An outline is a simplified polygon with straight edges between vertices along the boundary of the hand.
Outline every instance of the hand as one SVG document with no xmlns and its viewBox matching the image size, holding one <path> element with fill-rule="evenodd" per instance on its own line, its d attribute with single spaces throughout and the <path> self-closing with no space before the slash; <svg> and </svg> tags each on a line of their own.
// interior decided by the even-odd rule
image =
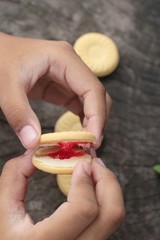
<svg viewBox="0 0 160 240">
<path fill-rule="evenodd" d="M 68 197 L 67 202 L 63 203 L 51 216 L 36 224 L 33 223 L 30 217 L 25 211 L 24 200 L 27 188 L 28 179 L 33 174 L 35 170 L 31 163 L 31 156 L 25 155 L 12 160 L 8 161 L 4 167 L 0 180 L 0 233 L 1 239 L 6 240 L 15 239 L 28 240 L 32 239 L 37 240 L 85 240 L 106 240 L 116 229 L 122 221 L 124 217 L 124 204 L 121 189 L 117 180 L 113 173 L 105 167 L 99 159 L 94 159 L 92 166 L 86 162 L 77 164 L 72 177 L 71 186 Z"/>
<path fill-rule="evenodd" d="M 83 125 L 86 130 L 94 133 L 97 138 L 97 147 L 100 145 L 104 127 L 111 108 L 111 99 L 100 82 L 91 72 L 86 65 L 82 62 L 73 49 L 72 46 L 65 42 L 59 41 L 36 40 L 34 39 L 20 38 L 1 33 L 0 36 L 0 52 L 1 56 L 0 63 L 0 106 L 6 117 L 9 123 L 21 141 L 25 148 L 33 148 L 37 145 L 41 133 L 40 124 L 28 101 L 28 95 L 31 97 L 44 100 L 54 104 L 66 106 L 68 109 L 81 116 L 84 114 L 83 121 Z"/>
</svg>

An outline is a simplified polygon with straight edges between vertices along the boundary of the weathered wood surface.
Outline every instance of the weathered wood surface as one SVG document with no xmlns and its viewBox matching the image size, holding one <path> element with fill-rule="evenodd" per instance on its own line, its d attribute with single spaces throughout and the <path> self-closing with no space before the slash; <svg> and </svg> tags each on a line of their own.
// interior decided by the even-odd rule
<svg viewBox="0 0 160 240">
<path fill-rule="evenodd" d="M 160 50 L 159 46 L 160 30 L 160 5 L 158 0 L 123 0 L 119 1 L 113 0 L 80 0 L 67 0 L 48 0 L 44 1 L 40 0 L 0 0 L 0 31 L 16 35 L 48 39 L 61 39 L 66 40 L 72 43 L 83 33 L 94 31 L 106 34 L 115 40 L 120 51 L 121 59 L 118 69 L 111 75 L 102 79 L 101 80 L 113 99 L 114 105 L 108 128 L 105 134 L 105 138 L 102 146 L 97 153 L 102 157 L 108 167 L 116 173 L 123 188 L 125 201 L 127 212 L 126 220 L 120 228 L 111 238 L 113 240 L 160 240 L 160 177 L 156 175 L 152 169 L 153 165 L 160 162 L 160 76 Z M 65 199 L 57 187 L 55 176 L 37 172 L 30 182 L 30 187 L 26 201 L 27 209 L 35 221 L 42 219 L 47 216 L 59 206 Z M 19 142 L 7 123 L 2 113 L 0 113 L 0 169 L 8 159 L 21 153 L 23 150 Z M 38 116 L 42 125 L 43 131 L 50 131 L 53 129 L 56 119 L 60 116 L 64 109 L 44 103 L 32 102 L 32 105 Z"/>
</svg>

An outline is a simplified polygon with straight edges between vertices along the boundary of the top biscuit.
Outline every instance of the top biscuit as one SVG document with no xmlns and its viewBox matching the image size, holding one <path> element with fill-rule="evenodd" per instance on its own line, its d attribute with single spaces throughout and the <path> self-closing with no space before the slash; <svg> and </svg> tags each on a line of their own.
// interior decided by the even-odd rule
<svg viewBox="0 0 160 240">
<path fill-rule="evenodd" d="M 76 141 L 81 142 L 90 142 L 94 143 L 96 140 L 95 135 L 89 132 L 79 131 L 68 131 L 64 132 L 66 131 L 62 132 L 56 132 L 52 133 L 42 134 L 40 140 L 40 144 L 47 144 L 61 142 L 69 141 L 76 142 Z"/>
</svg>

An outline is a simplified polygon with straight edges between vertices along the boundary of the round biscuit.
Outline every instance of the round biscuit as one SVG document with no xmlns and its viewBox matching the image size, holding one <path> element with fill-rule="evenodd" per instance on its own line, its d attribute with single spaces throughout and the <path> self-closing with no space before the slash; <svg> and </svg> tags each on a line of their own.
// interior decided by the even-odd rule
<svg viewBox="0 0 160 240">
<path fill-rule="evenodd" d="M 75 166 L 79 161 L 87 161 L 91 162 L 92 158 L 90 154 L 86 154 L 81 157 L 73 157 L 67 160 L 53 159 L 47 155 L 41 155 L 37 154 L 42 146 L 44 149 L 46 145 L 47 149 L 50 145 L 51 147 L 53 143 L 69 141 L 74 142 L 89 142 L 94 143 L 96 139 L 94 134 L 93 136 L 93 134 L 89 132 L 75 131 L 70 131 L 66 132 L 59 132 L 49 133 L 41 135 L 40 142 L 40 148 L 37 149 L 34 154 L 32 158 L 32 162 L 35 167 L 43 171 L 54 174 L 70 174 L 72 173 Z"/>
<path fill-rule="evenodd" d="M 84 62 L 97 77 L 102 77 L 110 74 L 115 70 L 118 65 L 119 61 L 119 54 L 118 49 L 116 45 L 112 39 L 103 34 L 94 32 L 92 33 L 87 33 L 83 35 L 77 39 L 74 45 L 74 48 L 76 52 L 81 58 Z"/>
<path fill-rule="evenodd" d="M 57 174 L 57 184 L 62 193 L 66 196 L 67 196 L 70 188 L 71 183 L 71 179 L 72 175 L 71 174 L 67 174 L 63 175 L 59 174 L 58 176 Z"/>
<path fill-rule="evenodd" d="M 69 159 L 63 160 L 57 159 L 53 159 L 47 156 L 36 156 L 36 154 L 34 154 L 32 158 L 32 162 L 34 166 L 40 170 L 53 174 L 72 174 L 74 168 L 77 163 L 81 161 L 86 161 L 90 163 L 91 163 L 92 159 L 91 155 L 90 154 L 86 154 L 77 158 L 78 157 L 73 157 Z"/>
<path fill-rule="evenodd" d="M 40 145 L 46 144 L 50 144 L 59 142 L 68 141 L 77 142 L 75 141 L 82 142 L 90 142 L 94 143 L 96 140 L 96 139 L 95 135 L 89 132 L 83 131 L 64 131 L 62 132 L 57 132 L 42 134 L 40 138 Z"/>
<path fill-rule="evenodd" d="M 79 116 L 75 114 L 70 111 L 65 112 L 60 118 L 59 116 L 59 119 L 57 121 L 55 125 L 55 132 L 70 131 L 80 131 L 82 130 L 82 126 Z"/>
</svg>

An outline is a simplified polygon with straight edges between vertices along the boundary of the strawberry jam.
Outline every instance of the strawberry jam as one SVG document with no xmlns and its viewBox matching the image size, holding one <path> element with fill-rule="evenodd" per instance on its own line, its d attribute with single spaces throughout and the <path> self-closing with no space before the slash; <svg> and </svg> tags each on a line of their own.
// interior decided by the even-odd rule
<svg viewBox="0 0 160 240">
<path fill-rule="evenodd" d="M 72 157 L 78 156 L 82 156 L 87 152 L 86 150 L 88 143 L 86 142 L 61 142 L 57 143 L 57 146 L 61 147 L 60 148 L 58 151 L 54 151 L 54 152 L 48 154 L 49 157 L 53 158 L 57 158 L 62 160 L 64 159 L 68 159 Z M 85 146 L 85 150 L 84 148 Z"/>
</svg>

